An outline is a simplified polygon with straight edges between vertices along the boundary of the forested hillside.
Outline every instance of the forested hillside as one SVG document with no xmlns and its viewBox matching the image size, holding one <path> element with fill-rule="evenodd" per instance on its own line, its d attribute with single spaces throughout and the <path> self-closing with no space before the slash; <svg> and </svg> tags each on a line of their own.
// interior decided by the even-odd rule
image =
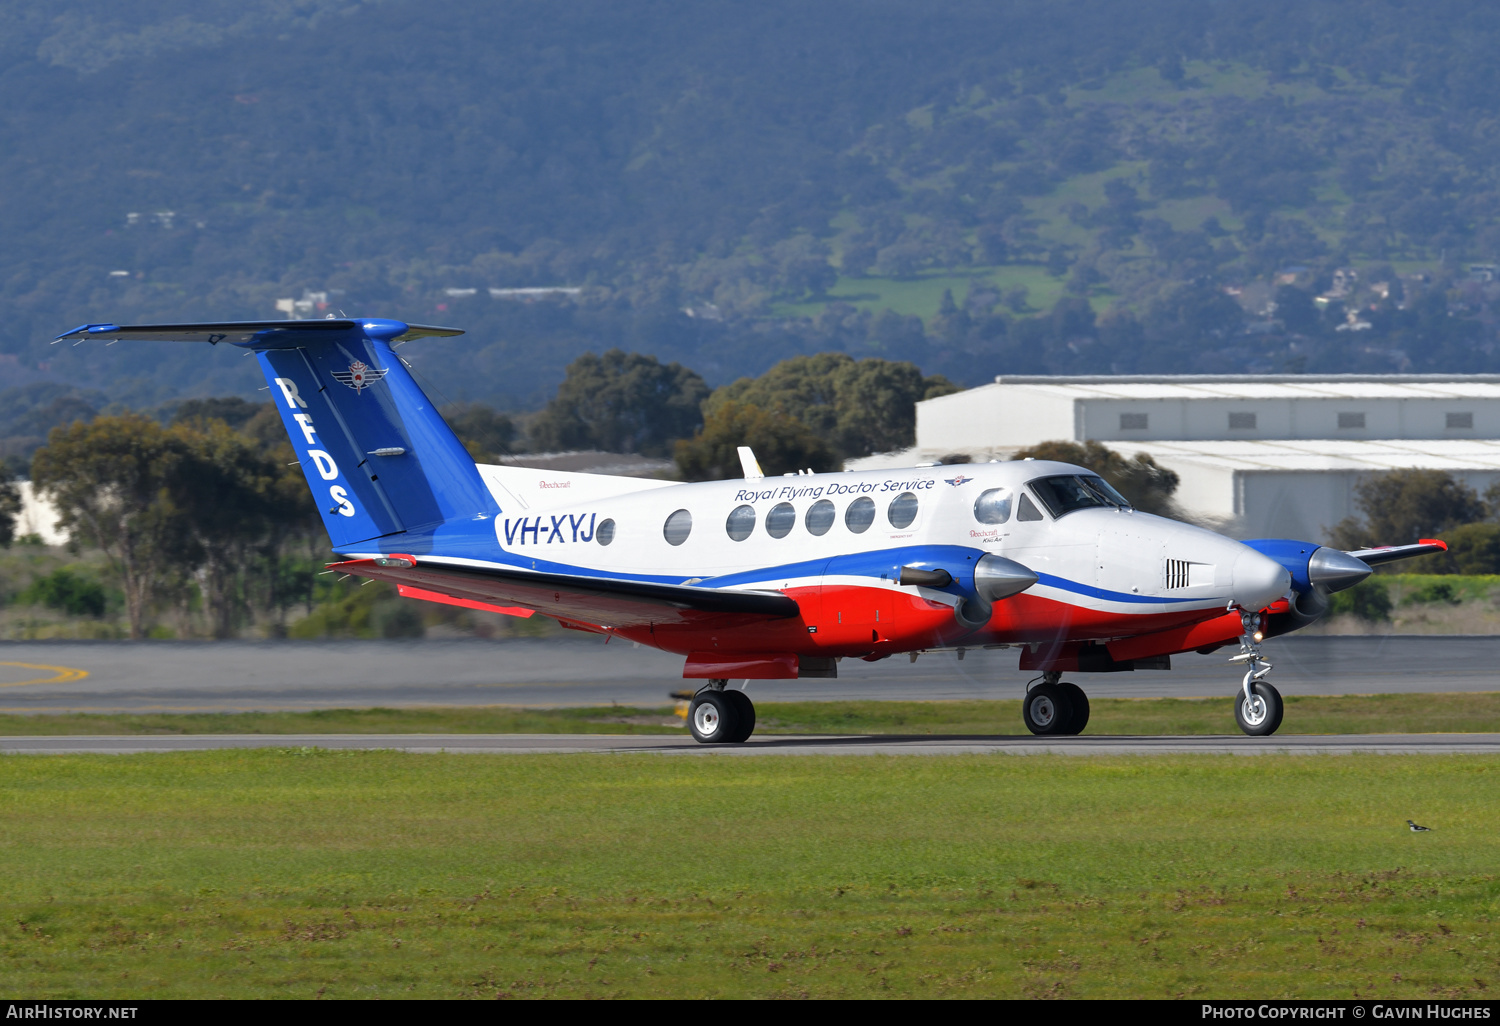
<svg viewBox="0 0 1500 1026">
<path fill-rule="evenodd" d="M 1454 0 L 1136 0 L 953 0 L 919 5 L 883 0 L 452 2 L 309 0 L 137 0 L 127 5 L 11 0 L 0 13 L 0 303 L 0 388 L 59 381 L 137 406 L 184 394 L 254 394 L 259 376 L 237 354 L 166 346 L 49 348 L 49 337 L 80 322 L 272 317 L 287 297 L 308 317 L 338 309 L 467 327 L 469 336 L 403 349 L 444 401 L 484 400 L 519 410 L 541 406 L 578 354 L 617 347 L 683 363 L 715 386 L 797 354 L 831 351 L 909 361 L 965 385 L 1005 372 L 1498 370 L 1492 261 L 1500 260 L 1499 8 Z M 536 300 L 491 291 L 552 285 L 582 290 Z"/>
</svg>

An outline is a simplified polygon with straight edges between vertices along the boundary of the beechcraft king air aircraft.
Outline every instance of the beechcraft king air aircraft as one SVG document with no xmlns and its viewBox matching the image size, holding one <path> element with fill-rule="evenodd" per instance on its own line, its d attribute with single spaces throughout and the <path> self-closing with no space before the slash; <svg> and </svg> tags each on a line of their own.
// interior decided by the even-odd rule
<svg viewBox="0 0 1500 1026">
<path fill-rule="evenodd" d="M 325 320 L 129 326 L 86 324 L 57 339 L 223 342 L 256 353 L 328 531 L 340 571 L 394 583 L 406 597 L 522 616 L 546 615 L 570 628 L 629 640 L 685 656 L 684 677 L 706 681 L 690 705 L 689 726 L 700 743 L 743 743 L 754 729 L 755 711 L 744 691 L 725 687 L 730 679 L 834 678 L 841 658 L 873 660 L 920 651 L 1010 646 L 1019 650 L 1019 669 L 1036 674 L 1022 702 L 1025 725 L 1035 734 L 1078 734 L 1088 721 L 1088 699 L 1063 675 L 1169 667 L 1172 654 L 1239 645 L 1230 662 L 1245 665 L 1234 713 L 1245 734 L 1270 735 L 1282 721 L 1283 701 L 1269 681 L 1260 642 L 1310 624 L 1325 611 L 1329 593 L 1357 584 L 1378 563 L 1446 549 L 1439 540 L 1348 553 L 1297 540 L 1236 541 L 1203 529 L 1137 511 L 1099 476 L 1079 466 L 1038 461 L 765 477 L 745 449 L 745 479 L 688 484 L 475 464 L 392 348 L 408 340 L 463 332 L 380 319 Z"/>
</svg>

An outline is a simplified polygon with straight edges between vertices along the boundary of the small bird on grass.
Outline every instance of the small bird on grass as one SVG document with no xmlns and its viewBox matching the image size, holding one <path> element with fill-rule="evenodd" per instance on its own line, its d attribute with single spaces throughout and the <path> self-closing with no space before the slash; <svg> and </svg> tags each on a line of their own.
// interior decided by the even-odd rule
<svg viewBox="0 0 1500 1026">
<path fill-rule="evenodd" d="M 1431 828 L 1414 823 L 1412 820 L 1408 819 L 1407 822 L 1409 827 L 1412 832 L 1430 832 Z"/>
</svg>

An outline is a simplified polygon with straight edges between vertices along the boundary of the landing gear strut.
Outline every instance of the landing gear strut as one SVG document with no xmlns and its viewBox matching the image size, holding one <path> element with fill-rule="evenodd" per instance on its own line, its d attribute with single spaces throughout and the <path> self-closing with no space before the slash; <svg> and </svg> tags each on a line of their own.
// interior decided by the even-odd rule
<svg viewBox="0 0 1500 1026">
<path fill-rule="evenodd" d="M 1235 706 L 1236 721 L 1243 732 L 1251 736 L 1269 736 L 1279 728 L 1283 717 L 1284 703 L 1278 691 L 1264 678 L 1273 667 L 1262 655 L 1259 646 L 1263 638 L 1259 614 L 1242 611 L 1240 615 L 1244 632 L 1240 640 L 1240 653 L 1230 658 L 1230 663 L 1246 663 L 1246 670 Z"/>
<path fill-rule="evenodd" d="M 1040 682 L 1029 688 L 1023 700 L 1023 719 L 1029 731 L 1037 735 L 1076 735 L 1082 732 L 1088 721 L 1090 712 L 1087 696 L 1076 684 L 1060 681 L 1060 673 L 1049 671 L 1043 674 Z"/>
<path fill-rule="evenodd" d="M 753 703 L 743 691 L 731 690 L 726 687 L 728 680 L 713 679 L 695 695 L 689 708 L 688 723 L 693 736 L 699 743 L 744 743 L 753 732 L 756 720 Z"/>
</svg>

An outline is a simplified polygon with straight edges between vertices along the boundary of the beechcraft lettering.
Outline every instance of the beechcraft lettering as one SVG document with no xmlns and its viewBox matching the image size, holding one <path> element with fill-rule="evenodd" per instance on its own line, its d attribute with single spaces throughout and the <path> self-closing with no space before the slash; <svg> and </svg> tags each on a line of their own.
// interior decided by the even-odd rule
<svg viewBox="0 0 1500 1026">
<path fill-rule="evenodd" d="M 559 515 L 545 514 L 534 518 L 523 517 L 513 521 L 507 518 L 502 522 L 506 546 L 546 544 L 570 542 L 593 542 L 597 514 L 563 514 Z M 587 530 L 583 529 L 586 522 Z"/>
</svg>

